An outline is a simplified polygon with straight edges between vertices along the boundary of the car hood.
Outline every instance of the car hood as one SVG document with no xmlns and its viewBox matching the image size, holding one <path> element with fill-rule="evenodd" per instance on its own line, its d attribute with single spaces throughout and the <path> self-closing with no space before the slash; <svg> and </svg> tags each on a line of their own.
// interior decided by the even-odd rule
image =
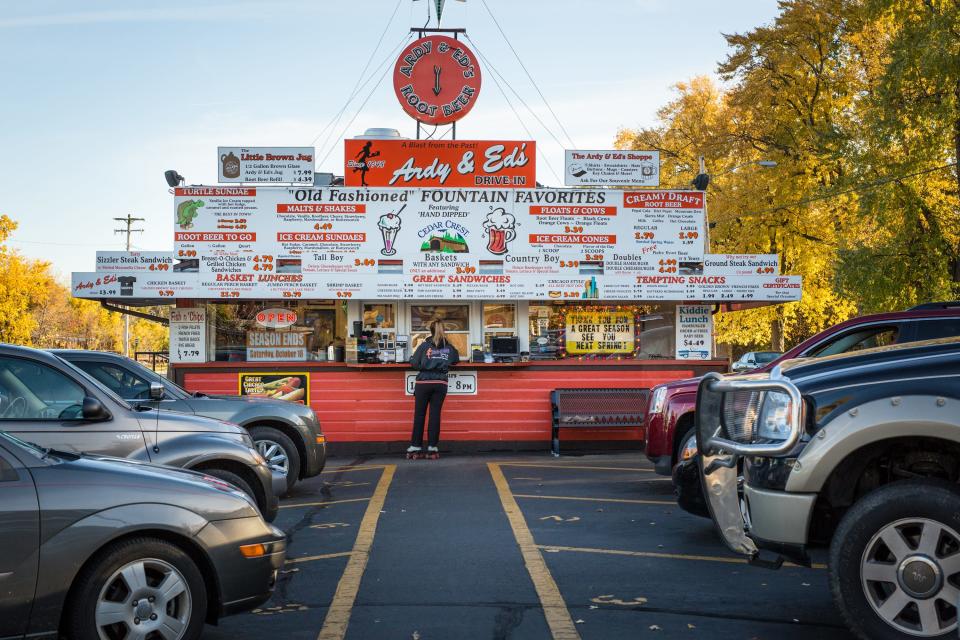
<svg viewBox="0 0 960 640">
<path fill-rule="evenodd" d="M 241 436 L 247 432 L 241 427 L 233 423 L 212 418 L 164 410 L 159 412 L 152 408 L 148 410 L 138 411 L 137 416 L 142 428 L 146 431 L 158 430 L 162 432 L 209 432 Z"/>
<path fill-rule="evenodd" d="M 166 504 L 187 509 L 210 521 L 249 517 L 259 513 L 249 497 L 239 490 L 219 480 L 200 473 L 139 461 L 92 454 L 83 454 L 77 458 L 59 457 L 51 453 L 59 462 L 46 467 L 43 476 L 49 479 L 48 491 L 68 490 L 70 486 L 77 487 L 76 501 L 82 510 L 98 511 L 122 505 L 139 503 Z M 38 485 L 38 490 L 45 491 L 42 480 Z"/>
</svg>

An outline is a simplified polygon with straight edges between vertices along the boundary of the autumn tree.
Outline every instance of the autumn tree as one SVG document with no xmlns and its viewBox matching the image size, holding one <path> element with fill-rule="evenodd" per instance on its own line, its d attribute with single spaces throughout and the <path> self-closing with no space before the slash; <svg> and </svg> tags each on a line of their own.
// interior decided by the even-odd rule
<svg viewBox="0 0 960 640">
<path fill-rule="evenodd" d="M 36 325 L 32 310 L 43 301 L 47 288 L 52 280 L 49 269 L 49 263 L 30 260 L 5 246 L 6 241 L 15 230 L 17 223 L 5 215 L 0 215 L 0 342 L 19 344 L 31 344 L 32 333 Z"/>
</svg>

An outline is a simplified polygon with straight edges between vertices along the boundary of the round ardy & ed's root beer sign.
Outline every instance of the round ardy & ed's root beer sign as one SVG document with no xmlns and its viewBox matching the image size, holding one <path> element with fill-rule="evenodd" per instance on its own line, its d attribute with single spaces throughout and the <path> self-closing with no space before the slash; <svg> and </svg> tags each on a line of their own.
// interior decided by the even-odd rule
<svg viewBox="0 0 960 640">
<path fill-rule="evenodd" d="M 425 124 L 440 125 L 449 124 L 463 117 L 470 111 L 477 99 L 481 84 L 481 72 L 474 53 L 458 40 L 446 36 L 434 35 L 421 38 L 408 45 L 401 53 L 394 70 L 394 86 L 397 97 L 406 112 L 413 118 Z"/>
</svg>

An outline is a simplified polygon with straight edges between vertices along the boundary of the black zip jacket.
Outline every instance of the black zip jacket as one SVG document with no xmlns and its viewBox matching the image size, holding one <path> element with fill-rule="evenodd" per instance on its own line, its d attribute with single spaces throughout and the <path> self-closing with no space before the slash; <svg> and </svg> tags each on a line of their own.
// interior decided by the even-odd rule
<svg viewBox="0 0 960 640">
<path fill-rule="evenodd" d="M 441 347 L 436 347 L 431 336 L 418 347 L 412 356 L 410 362 L 413 368 L 418 371 L 416 381 L 447 381 L 449 367 L 458 363 L 460 358 L 457 349 L 446 340 Z"/>
</svg>

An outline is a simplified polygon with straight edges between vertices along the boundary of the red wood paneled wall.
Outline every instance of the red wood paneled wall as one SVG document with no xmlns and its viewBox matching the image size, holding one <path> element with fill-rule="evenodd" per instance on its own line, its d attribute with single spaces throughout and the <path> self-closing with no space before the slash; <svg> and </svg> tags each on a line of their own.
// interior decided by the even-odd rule
<svg viewBox="0 0 960 640">
<path fill-rule="evenodd" d="M 727 363 L 698 363 L 695 367 L 688 363 L 667 361 L 645 366 L 641 364 L 612 366 L 590 365 L 503 367 L 463 366 L 458 368 L 478 371 L 478 394 L 473 396 L 448 395 L 443 408 L 442 439 L 482 441 L 549 441 L 551 434 L 551 415 L 550 392 L 555 388 L 598 387 L 648 388 L 660 383 L 701 374 L 708 370 L 720 370 Z M 323 366 L 295 363 L 265 367 L 232 363 L 212 363 L 178 368 L 176 377 L 189 391 L 235 395 L 238 391 L 238 371 L 310 371 L 310 402 L 330 442 L 356 442 L 403 441 L 410 438 L 414 398 L 404 394 L 404 367 L 369 367 Z M 579 429 L 561 437 L 579 440 L 637 440 L 643 437 L 642 430 L 618 429 Z"/>
</svg>

